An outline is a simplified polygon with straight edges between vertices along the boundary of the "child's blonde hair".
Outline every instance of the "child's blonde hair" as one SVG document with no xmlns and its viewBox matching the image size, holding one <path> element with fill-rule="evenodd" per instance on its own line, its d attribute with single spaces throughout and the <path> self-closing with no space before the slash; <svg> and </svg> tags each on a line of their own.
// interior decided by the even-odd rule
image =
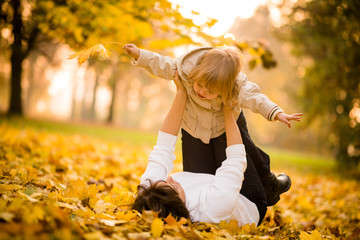
<svg viewBox="0 0 360 240">
<path fill-rule="evenodd" d="M 239 88 L 236 82 L 236 78 L 240 71 L 243 65 L 243 58 L 241 52 L 237 48 L 233 47 L 220 48 L 222 49 L 215 48 L 210 50 L 204 54 L 197 64 L 193 69 L 188 76 L 189 81 L 193 83 L 199 83 L 208 89 L 211 93 L 218 93 L 225 105 L 233 105 L 237 103 L 237 97 L 239 92 Z"/>
</svg>

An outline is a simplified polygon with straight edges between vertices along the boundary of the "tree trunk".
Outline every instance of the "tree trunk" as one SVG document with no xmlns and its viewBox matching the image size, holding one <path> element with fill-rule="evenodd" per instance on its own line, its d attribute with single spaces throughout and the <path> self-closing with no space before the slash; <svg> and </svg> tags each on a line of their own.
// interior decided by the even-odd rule
<svg viewBox="0 0 360 240">
<path fill-rule="evenodd" d="M 100 71 L 96 76 L 94 85 L 93 90 L 92 100 L 91 107 L 91 117 L 94 122 L 96 119 L 96 96 L 99 85 L 99 80 L 101 73 Z"/>
<path fill-rule="evenodd" d="M 107 123 L 112 123 L 114 119 L 114 114 L 116 97 L 117 93 L 117 82 L 119 78 L 120 73 L 119 68 L 119 64 L 117 56 L 112 62 L 112 74 L 113 78 L 110 85 L 112 90 L 112 94 L 111 101 L 109 108 L 109 114 L 107 119 Z"/>
<path fill-rule="evenodd" d="M 113 121 L 114 116 L 114 112 L 116 96 L 117 83 L 117 79 L 116 78 L 112 88 L 112 94 L 111 101 L 109 109 L 109 114 L 107 120 L 108 123 L 112 123 Z"/>
<path fill-rule="evenodd" d="M 92 96 L 92 92 L 94 87 L 93 82 L 94 84 L 94 79 L 92 74 L 91 73 L 91 68 L 88 67 L 88 68 L 85 74 L 84 81 L 84 90 L 81 103 L 81 119 L 84 120 L 92 120 L 91 107 L 91 103 L 90 101 Z"/>
<path fill-rule="evenodd" d="M 76 82 L 75 80 L 72 91 L 72 99 L 71 116 L 71 120 L 75 120 L 76 119 L 78 115 L 76 109 L 77 111 L 77 107 L 76 94 L 78 85 L 78 81 L 76 78 Z"/>
<path fill-rule="evenodd" d="M 23 115 L 22 109 L 21 88 L 22 64 L 23 59 L 22 48 L 22 25 L 23 27 L 21 12 L 20 0 L 12 0 L 11 3 L 13 7 L 14 11 L 13 20 L 13 31 L 14 41 L 12 45 L 11 66 L 11 90 L 10 103 L 9 114 L 14 115 Z"/>
</svg>

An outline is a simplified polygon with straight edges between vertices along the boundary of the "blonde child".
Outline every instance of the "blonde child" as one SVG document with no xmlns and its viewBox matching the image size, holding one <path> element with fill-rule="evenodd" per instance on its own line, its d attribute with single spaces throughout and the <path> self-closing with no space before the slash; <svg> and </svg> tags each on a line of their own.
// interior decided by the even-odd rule
<svg viewBox="0 0 360 240">
<path fill-rule="evenodd" d="M 182 120 L 182 136 L 183 170 L 189 172 L 214 174 L 226 158 L 225 150 L 227 145 L 224 118 L 222 111 L 224 106 L 231 107 L 241 133 L 246 150 L 246 156 L 253 162 L 260 177 L 253 177 L 245 171 L 244 187 L 240 190 L 242 194 L 253 200 L 253 196 L 257 196 L 265 190 L 266 196 L 265 200 L 268 206 L 274 205 L 280 199 L 280 195 L 291 187 L 291 179 L 284 173 L 276 177 L 270 170 L 270 163 L 269 156 L 255 145 L 249 136 L 242 108 L 248 108 L 254 112 L 259 113 L 270 121 L 278 120 L 291 127 L 291 120 L 300 121 L 301 113 L 288 115 L 278 106 L 263 94 L 261 94 L 257 85 L 247 80 L 247 76 L 241 72 L 243 63 L 240 52 L 234 48 L 220 48 L 204 47 L 193 50 L 176 59 L 138 48 L 133 44 L 125 44 L 124 50 L 133 57 L 132 64 L 144 68 L 154 75 L 169 80 L 173 79 L 176 70 L 187 93 L 187 100 Z"/>
</svg>

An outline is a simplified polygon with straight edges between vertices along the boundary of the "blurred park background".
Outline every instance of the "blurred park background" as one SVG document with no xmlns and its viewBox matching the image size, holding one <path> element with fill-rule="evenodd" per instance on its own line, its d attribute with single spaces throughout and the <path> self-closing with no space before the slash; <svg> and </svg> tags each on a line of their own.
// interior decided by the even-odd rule
<svg viewBox="0 0 360 240">
<path fill-rule="evenodd" d="M 263 93 L 289 113 L 302 112 L 304 117 L 300 123 L 293 123 L 290 130 L 283 124 L 269 122 L 259 115 L 245 110 L 250 132 L 254 141 L 261 147 L 318 155 L 352 170 L 359 170 L 360 148 L 360 2 L 356 0 L 270 0 L 242 1 L 118 0 L 0 0 L 0 103 L 1 121 L 28 124 L 35 121 L 71 123 L 75 125 L 107 126 L 150 133 L 156 133 L 164 116 L 169 108 L 174 92 L 174 87 L 171 82 L 153 77 L 145 71 L 131 66 L 130 59 L 122 50 L 122 44 L 133 43 L 139 47 L 176 57 L 197 46 L 208 46 L 235 45 L 242 50 L 246 58 L 246 66 L 242 71 L 248 75 L 249 79 L 259 85 Z M 80 67 L 76 60 L 68 60 L 69 55 L 101 43 L 110 51 L 110 59 L 90 58 Z"/>
<path fill-rule="evenodd" d="M 161 236 L 166 239 L 359 239 L 360 229 L 360 6 L 360 0 L 139 0 L 0 0 L 0 239 L 153 239 Z M 292 186 L 274 207 L 270 207 L 262 224 L 258 227 L 246 225 L 240 228 L 232 222 L 215 225 L 204 223 L 190 223 L 185 226 L 170 219 L 164 220 L 169 224 L 161 225 L 162 221 L 149 213 L 134 213 L 127 208 L 132 201 L 161 123 L 170 106 L 175 92 L 173 83 L 150 75 L 144 70 L 131 66 L 131 60 L 122 49 L 124 43 L 133 43 L 142 48 L 175 58 L 196 47 L 234 45 L 244 52 L 246 66 L 242 71 L 248 75 L 249 80 L 258 84 L 263 92 L 288 113 L 303 112 L 302 122 L 293 122 L 291 129 L 279 122 L 269 122 L 260 115 L 244 109 L 253 141 L 271 156 L 271 168 L 276 173 L 284 172 L 291 176 Z M 103 52 L 90 57 L 86 50 L 100 44 L 109 51 L 109 59 Z M 179 140 L 176 149 L 175 171 L 181 171 L 181 146 Z M 87 53 L 81 61 L 68 58 L 75 53 Z"/>
</svg>

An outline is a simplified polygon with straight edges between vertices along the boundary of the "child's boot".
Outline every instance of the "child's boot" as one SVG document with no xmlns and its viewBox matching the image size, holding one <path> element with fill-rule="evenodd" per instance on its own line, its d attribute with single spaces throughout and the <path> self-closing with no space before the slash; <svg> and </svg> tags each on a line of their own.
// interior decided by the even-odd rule
<svg viewBox="0 0 360 240">
<path fill-rule="evenodd" d="M 289 190 L 291 185 L 291 180 L 289 176 L 283 173 L 280 174 L 276 177 L 271 171 L 270 174 L 265 178 L 262 181 L 266 195 L 267 199 L 267 206 L 272 206 L 276 204 L 280 199 L 280 195 L 285 192 Z"/>
</svg>

